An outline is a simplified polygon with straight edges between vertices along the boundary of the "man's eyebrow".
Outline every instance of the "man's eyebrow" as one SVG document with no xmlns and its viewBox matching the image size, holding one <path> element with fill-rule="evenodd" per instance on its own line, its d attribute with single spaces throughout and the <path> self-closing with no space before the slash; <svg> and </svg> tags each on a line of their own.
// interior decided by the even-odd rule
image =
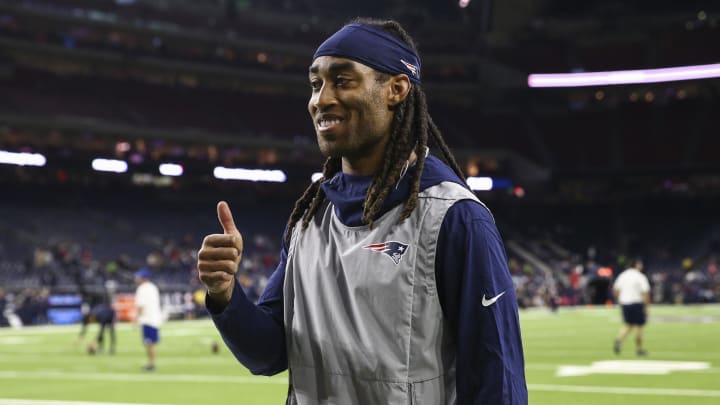
<svg viewBox="0 0 720 405">
<path fill-rule="evenodd" d="M 338 62 L 330 64 L 327 70 L 331 73 L 348 70 L 355 70 L 355 65 L 351 62 Z M 309 69 L 309 73 L 317 74 L 319 71 L 319 67 L 316 65 L 312 65 Z"/>
</svg>

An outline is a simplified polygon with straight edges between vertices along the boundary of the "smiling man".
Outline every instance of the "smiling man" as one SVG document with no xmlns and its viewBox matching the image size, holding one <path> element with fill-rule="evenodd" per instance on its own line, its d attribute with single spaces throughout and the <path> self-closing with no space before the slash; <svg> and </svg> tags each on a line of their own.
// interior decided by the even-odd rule
<svg viewBox="0 0 720 405">
<path fill-rule="evenodd" d="M 234 278 L 243 252 L 242 238 L 226 202 L 218 203 L 218 217 L 225 233 L 206 236 L 199 254 L 199 276 L 208 289 L 206 304 L 219 331 L 236 358 L 255 374 L 271 375 L 290 369 L 289 404 L 522 404 L 528 403 L 516 298 L 502 242 L 491 213 L 467 187 L 461 170 L 428 113 L 421 81 L 421 64 L 411 37 L 394 21 L 359 20 L 343 27 L 318 48 L 309 69 L 310 96 L 308 109 L 317 133 L 319 149 L 327 157 L 321 179 L 311 184 L 292 210 L 283 240 L 281 260 L 257 305 L 248 301 Z M 442 160 L 431 155 L 427 146 L 430 137 L 439 150 Z"/>
</svg>

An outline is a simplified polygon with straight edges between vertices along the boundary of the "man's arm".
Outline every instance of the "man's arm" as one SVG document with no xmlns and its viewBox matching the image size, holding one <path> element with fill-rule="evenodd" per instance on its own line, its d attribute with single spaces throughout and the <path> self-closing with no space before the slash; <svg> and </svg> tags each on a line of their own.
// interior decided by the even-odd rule
<svg viewBox="0 0 720 405">
<path fill-rule="evenodd" d="M 284 326 L 284 316 L 283 287 L 287 254 L 283 246 L 280 263 L 269 279 L 257 305 L 251 303 L 235 280 L 236 284 L 229 302 L 224 308 L 217 305 L 210 296 L 206 296 L 206 306 L 212 317 L 214 323 L 226 344 L 236 358 L 254 374 L 259 375 L 273 375 L 287 369 L 287 359 Z"/>
<path fill-rule="evenodd" d="M 138 288 L 135 295 L 135 314 L 134 323 L 137 324 L 139 323 L 139 320 L 142 315 L 145 304 L 146 299 L 142 289 Z"/>
<path fill-rule="evenodd" d="M 513 284 L 507 265 L 507 259 L 502 241 L 490 213 L 482 205 L 470 200 L 457 203 L 448 211 L 440 232 L 436 260 L 436 273 L 443 312 L 453 331 L 457 342 L 457 386 L 458 404 L 515 405 L 525 405 L 528 401 L 517 302 Z"/>
<path fill-rule="evenodd" d="M 643 282 L 642 288 L 643 308 L 644 313 L 647 318 L 648 312 L 648 308 L 651 302 L 651 295 L 650 297 L 651 290 L 650 286 L 649 281 L 645 275 Z"/>
<path fill-rule="evenodd" d="M 284 245 L 279 265 L 271 277 L 257 306 L 248 300 L 235 278 L 243 251 L 242 236 L 237 228 L 227 203 L 220 202 L 217 208 L 219 221 L 223 228 L 224 234 L 213 234 L 205 237 L 202 247 L 198 253 L 198 264 L 199 278 L 207 288 L 206 305 L 220 334 L 237 359 L 254 374 L 273 375 L 287 368 L 287 359 L 285 342 L 283 314 L 283 284 L 287 254 Z"/>
</svg>

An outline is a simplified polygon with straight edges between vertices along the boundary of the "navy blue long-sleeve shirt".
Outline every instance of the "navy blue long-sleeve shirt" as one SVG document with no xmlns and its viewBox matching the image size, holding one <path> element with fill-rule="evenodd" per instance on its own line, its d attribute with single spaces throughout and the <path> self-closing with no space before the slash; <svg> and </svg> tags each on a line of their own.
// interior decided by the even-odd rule
<svg viewBox="0 0 720 405">
<path fill-rule="evenodd" d="M 437 246 L 435 269 L 440 301 L 444 316 L 455 336 L 457 348 L 457 404 L 527 404 L 527 396 L 523 354 L 516 298 L 502 241 L 491 214 L 485 207 L 472 200 L 463 200 L 453 205 L 448 211 L 442 225 Z M 287 248 L 284 244 L 279 262 L 256 306 L 250 302 L 236 283 L 229 305 L 223 309 L 214 307 L 211 301 L 206 302 L 214 321 L 224 340 L 237 359 L 255 374 L 272 375 L 288 369 L 284 332 L 283 293 Z M 327 196 L 334 204 L 338 218 L 347 226 L 361 226 L 362 206 L 371 177 L 339 174 L 322 185 Z M 429 155 L 421 179 L 421 190 L 445 180 L 465 185 L 445 164 Z M 381 214 L 404 202 L 407 197 L 414 168 L 411 169 L 385 201 Z"/>
</svg>

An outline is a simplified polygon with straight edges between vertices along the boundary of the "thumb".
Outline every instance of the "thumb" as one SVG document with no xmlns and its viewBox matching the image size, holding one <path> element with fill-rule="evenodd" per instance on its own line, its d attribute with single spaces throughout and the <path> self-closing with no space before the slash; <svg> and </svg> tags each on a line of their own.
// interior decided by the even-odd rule
<svg viewBox="0 0 720 405">
<path fill-rule="evenodd" d="M 222 226 L 225 234 L 239 234 L 239 231 L 236 226 L 233 218 L 232 214 L 228 205 L 225 201 L 220 201 L 217 206 L 218 219 Z"/>
</svg>

